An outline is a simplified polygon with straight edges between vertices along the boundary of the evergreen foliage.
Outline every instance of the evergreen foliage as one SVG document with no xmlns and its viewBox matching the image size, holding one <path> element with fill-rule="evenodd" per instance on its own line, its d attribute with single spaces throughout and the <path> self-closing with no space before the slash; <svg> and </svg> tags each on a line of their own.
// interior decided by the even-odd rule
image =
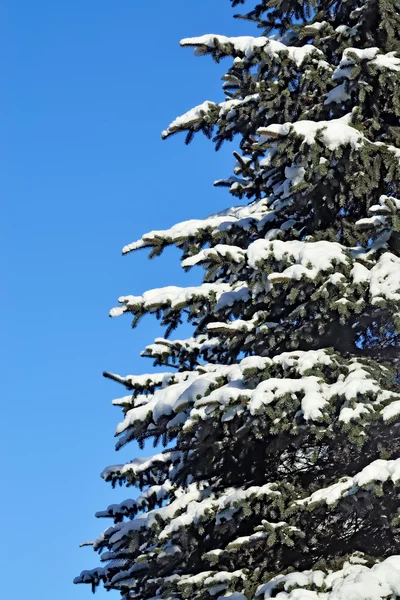
<svg viewBox="0 0 400 600">
<path fill-rule="evenodd" d="M 400 338 L 400 8 L 398 0 L 356 0 L 336 1 L 263 0 L 240 17 L 254 22 L 262 35 L 230 38 L 213 34 L 182 40 L 181 45 L 193 47 L 198 55 L 210 54 L 216 61 L 228 56 L 231 65 L 223 79 L 224 102 L 206 101 L 175 120 L 163 133 L 163 138 L 184 131 L 188 143 L 198 131 L 212 138 L 216 148 L 233 139 L 239 144 L 233 176 L 215 183 L 228 188 L 238 205 L 204 219 L 180 223 L 167 230 L 151 232 L 124 248 L 124 253 L 147 247 L 152 258 L 172 244 L 181 250 L 183 268 L 203 267 L 205 280 L 198 287 L 153 289 L 140 296 L 122 296 L 111 317 L 129 313 L 136 322 L 152 312 L 165 328 L 165 337 L 157 339 L 142 352 L 168 371 L 138 376 L 105 375 L 125 386 L 129 394 L 115 401 L 125 415 L 117 430 L 119 448 L 133 440 L 165 445 L 152 456 L 104 469 L 104 480 L 141 489 L 139 496 L 97 514 L 114 521 L 93 544 L 105 565 L 82 573 L 75 581 L 120 591 L 123 599 L 249 599 L 262 597 L 295 600 L 322 600 L 400 598 L 400 396 L 398 373 Z M 184 318 L 194 327 L 190 339 L 169 339 Z M 231 0 L 233 7 L 250 4 L 244 0 Z"/>
</svg>

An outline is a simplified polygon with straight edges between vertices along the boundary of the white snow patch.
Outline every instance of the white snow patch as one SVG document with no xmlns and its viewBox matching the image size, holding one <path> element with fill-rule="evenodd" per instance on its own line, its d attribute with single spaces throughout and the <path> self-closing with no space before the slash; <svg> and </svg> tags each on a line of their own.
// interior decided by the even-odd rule
<svg viewBox="0 0 400 600">
<path fill-rule="evenodd" d="M 362 564 L 357 564 L 357 560 L 346 561 L 341 570 L 328 573 L 318 570 L 296 572 L 285 575 L 278 575 L 258 588 L 256 596 L 262 596 L 266 599 L 275 597 L 281 600 L 379 600 L 400 596 L 400 556 L 394 555 L 381 562 L 376 564 L 370 568 Z M 278 587 L 284 590 L 275 594 Z M 313 587 L 317 590 L 303 589 L 307 587 Z"/>
<path fill-rule="evenodd" d="M 236 37 L 228 37 L 216 34 L 207 34 L 199 37 L 187 38 L 181 40 L 181 46 L 193 46 L 200 49 L 204 48 L 211 50 L 216 47 L 216 43 L 220 46 L 225 46 L 225 53 L 230 47 L 234 50 L 227 53 L 234 55 L 239 53 L 247 59 L 251 59 L 257 50 L 261 50 L 273 59 L 281 53 L 287 53 L 292 61 L 299 67 L 301 66 L 307 56 L 314 54 L 323 55 L 322 51 L 310 44 L 305 45 L 301 47 L 292 46 L 288 46 L 278 41 L 265 37 L 240 36 Z"/>
<path fill-rule="evenodd" d="M 359 488 L 370 485 L 375 482 L 385 482 L 389 480 L 396 484 L 400 479 L 400 459 L 388 460 L 379 459 L 374 461 L 353 477 L 344 477 L 336 483 L 316 491 L 308 497 L 294 502 L 294 505 L 302 506 L 306 506 L 321 502 L 331 505 L 335 504 L 339 500 L 350 493 L 354 494 Z"/>
<path fill-rule="evenodd" d="M 279 137 L 285 137 L 291 133 L 301 136 L 306 144 L 313 145 L 317 134 L 320 133 L 322 142 L 328 149 L 333 151 L 344 145 L 349 145 L 354 149 L 358 149 L 365 138 L 361 133 L 354 128 L 350 126 L 352 115 L 350 113 L 340 118 L 327 121 L 316 121 L 302 120 L 295 123 L 273 124 L 265 128 L 261 128 L 257 131 L 260 136 L 259 143 L 260 146 L 270 143 L 271 140 Z"/>
</svg>

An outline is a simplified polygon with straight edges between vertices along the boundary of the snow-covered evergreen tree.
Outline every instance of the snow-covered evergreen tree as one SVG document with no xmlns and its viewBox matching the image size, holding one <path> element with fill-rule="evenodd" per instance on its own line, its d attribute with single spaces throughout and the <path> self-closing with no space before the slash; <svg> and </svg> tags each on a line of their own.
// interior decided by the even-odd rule
<svg viewBox="0 0 400 600">
<path fill-rule="evenodd" d="M 400 13 L 399 0 L 262 0 L 244 16 L 260 28 L 261 37 L 229 37 L 211 34 L 181 41 L 199 54 L 231 60 L 224 82 L 225 101 L 207 101 L 174 120 L 162 137 L 184 131 L 189 139 L 202 130 L 218 146 L 234 137 L 239 144 L 233 176 L 216 183 L 229 188 L 238 205 L 207 218 L 180 223 L 167 230 L 153 231 L 123 249 L 124 254 L 146 247 L 153 258 L 171 244 L 181 249 L 184 269 L 200 265 L 204 270 L 204 282 L 197 287 L 155 289 L 138 296 L 123 296 L 110 316 L 132 314 L 136 324 L 145 314 L 155 314 L 166 331 L 165 338 L 156 339 L 143 353 L 168 372 L 136 376 L 105 375 L 124 385 L 129 394 L 114 402 L 123 409 L 124 419 L 118 427 L 118 448 L 135 439 L 142 445 L 149 438 L 166 446 L 151 457 L 104 469 L 104 480 L 139 487 L 141 495 L 97 514 L 114 522 L 93 544 L 105 565 L 82 573 L 76 581 L 116 590 L 126 599 L 249 599 L 256 598 L 347 600 L 400 598 L 400 399 L 396 369 L 400 343 Z M 179 340 L 169 337 L 184 317 L 194 326 L 192 338 Z M 233 6 L 245 4 L 244 0 L 231 0 Z"/>
</svg>

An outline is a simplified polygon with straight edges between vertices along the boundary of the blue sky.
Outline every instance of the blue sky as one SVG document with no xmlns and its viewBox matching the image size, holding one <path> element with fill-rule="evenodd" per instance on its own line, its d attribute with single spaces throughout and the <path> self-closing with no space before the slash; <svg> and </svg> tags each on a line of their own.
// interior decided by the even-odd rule
<svg viewBox="0 0 400 600">
<path fill-rule="evenodd" d="M 219 80 L 224 68 L 179 47 L 179 38 L 213 32 L 234 35 L 252 30 L 233 20 L 229 0 L 193 2 L 178 0 L 146 2 L 93 0 L 58 2 L 47 0 L 6 2 L 3 6 L 3 84 L 0 118 L 6 144 L 0 147 L 3 171 L 1 258 L 5 284 L 1 301 L 2 355 L 2 434 L 0 439 L 2 460 L 1 529 L 2 596 L 47 600 L 90 598 L 90 588 L 72 585 L 72 578 L 81 570 L 99 564 L 92 549 L 78 549 L 79 542 L 94 538 L 108 523 L 94 519 L 94 512 L 129 496 L 129 490 L 113 490 L 98 477 L 104 466 L 133 458 L 139 451 L 133 446 L 116 455 L 113 436 L 120 412 L 111 406 L 111 400 L 125 391 L 100 376 L 104 369 L 124 374 L 148 372 L 152 363 L 138 357 L 140 350 L 162 332 L 150 318 L 132 332 L 129 317 L 111 320 L 106 316 L 120 294 L 139 293 L 153 287 L 197 281 L 199 274 L 182 274 L 176 251 L 148 263 L 145 252 L 121 258 L 121 248 L 148 230 L 168 227 L 180 220 L 205 216 L 230 204 L 229 194 L 212 188 L 213 180 L 230 174 L 232 160 L 229 146 L 216 155 L 209 141 L 200 138 L 187 148 L 179 136 L 162 143 L 159 133 L 174 117 L 206 99 L 222 99 Z"/>
</svg>

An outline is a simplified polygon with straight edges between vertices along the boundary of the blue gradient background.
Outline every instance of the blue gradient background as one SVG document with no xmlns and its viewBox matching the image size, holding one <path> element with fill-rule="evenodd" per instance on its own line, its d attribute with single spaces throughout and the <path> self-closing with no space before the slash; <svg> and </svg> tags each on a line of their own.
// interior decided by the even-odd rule
<svg viewBox="0 0 400 600">
<path fill-rule="evenodd" d="M 140 453 L 133 445 L 116 455 L 113 436 L 120 412 L 111 406 L 111 399 L 125 394 L 123 389 L 101 377 L 104 368 L 122 374 L 148 372 L 152 363 L 138 357 L 141 349 L 163 331 L 149 318 L 132 333 L 128 317 L 111 320 L 106 315 L 119 296 L 169 284 L 191 284 L 199 280 L 200 273 L 183 274 L 174 250 L 149 263 L 144 252 L 121 259 L 120 248 L 150 229 L 165 228 L 180 220 L 205 216 L 230 204 L 229 194 L 212 188 L 212 180 L 229 175 L 233 160 L 228 145 L 216 155 L 209 141 L 198 138 L 187 148 L 179 136 L 162 143 L 160 133 L 174 117 L 206 99 L 223 100 L 219 79 L 226 65 L 215 65 L 210 58 L 195 58 L 190 50 L 179 49 L 180 38 L 212 32 L 233 35 L 254 32 L 250 26 L 233 20 L 229 0 L 193 2 L 182 0 L 139 2 L 134 0 L 6 1 L 2 11 L 2 38 L 1 147 L 1 268 L 5 275 L 0 314 L 3 337 L 1 364 L 1 437 L 2 479 L 0 501 L 2 520 L 1 562 L 3 569 L 1 597 L 41 600 L 90 598 L 90 588 L 72 585 L 73 576 L 99 563 L 92 549 L 78 549 L 79 542 L 96 537 L 109 523 L 94 519 L 94 512 L 132 495 L 124 489 L 113 490 L 98 477 L 105 465 L 128 460 Z"/>
</svg>

